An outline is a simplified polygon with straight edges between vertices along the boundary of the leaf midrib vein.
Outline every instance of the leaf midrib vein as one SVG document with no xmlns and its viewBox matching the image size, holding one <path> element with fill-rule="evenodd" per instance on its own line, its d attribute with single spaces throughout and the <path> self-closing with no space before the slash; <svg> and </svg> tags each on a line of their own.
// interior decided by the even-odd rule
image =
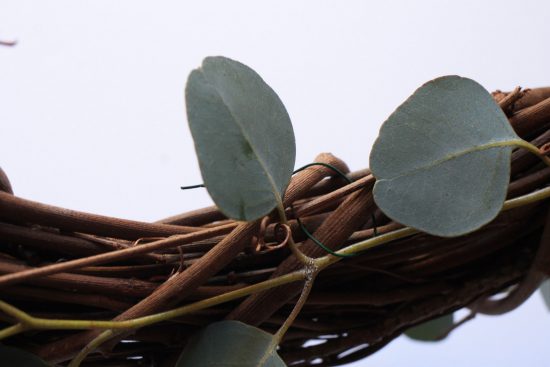
<svg viewBox="0 0 550 367">
<path fill-rule="evenodd" d="M 432 162 L 426 165 L 418 167 L 395 176 L 383 178 L 379 178 L 378 181 L 391 181 L 402 177 L 411 175 L 420 171 L 427 170 L 434 167 L 446 162 L 471 153 L 490 149 L 502 147 L 519 145 L 523 140 L 513 139 L 511 140 L 498 141 L 492 143 L 480 145 L 472 148 L 455 153 L 451 153 L 440 159 Z"/>
<path fill-rule="evenodd" d="M 227 109 L 247 142 L 250 146 L 256 158 L 259 162 L 264 172 L 265 173 L 272 188 L 272 192 L 274 196 L 277 203 L 282 203 L 282 199 L 279 194 L 278 189 L 270 172 L 267 168 L 266 163 L 262 159 L 257 152 L 257 149 L 250 139 L 250 138 L 241 124 L 239 119 L 235 116 L 232 110 L 226 100 L 221 93 L 217 89 L 215 84 L 212 84 L 204 72 L 203 72 L 206 82 L 212 87 Z"/>
</svg>

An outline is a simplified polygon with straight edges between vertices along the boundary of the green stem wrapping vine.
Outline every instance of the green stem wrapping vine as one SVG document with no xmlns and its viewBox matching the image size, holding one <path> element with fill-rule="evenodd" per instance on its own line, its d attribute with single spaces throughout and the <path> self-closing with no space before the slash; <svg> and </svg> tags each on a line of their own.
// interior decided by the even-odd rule
<svg viewBox="0 0 550 367">
<path fill-rule="evenodd" d="M 249 286 L 190 304 L 168 311 L 134 319 L 121 321 L 69 320 L 61 320 L 36 318 L 10 305 L 4 301 L 0 301 L 0 310 L 17 320 L 22 324 L 26 326 L 26 330 L 35 329 L 126 329 L 139 328 L 201 310 L 255 293 L 265 291 L 285 284 L 304 280 L 306 276 L 304 270 L 299 270 Z M 338 251 L 337 254 L 349 254 L 370 249 L 383 244 L 416 234 L 418 230 L 409 227 L 405 227 L 394 231 L 350 245 Z M 521 206 L 527 205 L 550 198 L 550 187 L 519 197 L 508 200 L 504 203 L 503 210 L 509 210 Z M 329 254 L 314 260 L 316 266 L 321 270 L 342 259 Z M 14 331 L 14 325 L 0 331 L 0 340 L 25 330 L 19 328 Z"/>
</svg>

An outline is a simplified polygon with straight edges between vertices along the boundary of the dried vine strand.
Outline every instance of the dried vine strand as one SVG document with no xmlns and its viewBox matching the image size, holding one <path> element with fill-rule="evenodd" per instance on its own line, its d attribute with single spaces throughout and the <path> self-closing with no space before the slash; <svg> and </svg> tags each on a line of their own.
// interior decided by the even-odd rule
<svg viewBox="0 0 550 367">
<path fill-rule="evenodd" d="M 297 281 L 304 280 L 306 276 L 305 271 L 299 270 L 279 277 L 271 279 L 203 300 L 199 301 L 171 310 L 151 315 L 128 320 L 114 321 L 82 320 L 65 320 L 38 318 L 34 317 L 23 311 L 3 301 L 0 301 L 0 310 L 6 314 L 18 320 L 27 330 L 31 329 L 72 330 L 101 329 L 119 329 L 123 330 L 140 328 L 171 319 L 207 308 L 271 288 Z M 14 331 L 12 326 L 0 331 L 0 333 L 4 333 L 6 329 L 11 329 L 10 334 L 5 337 L 10 336 L 25 330 Z"/>
<path fill-rule="evenodd" d="M 305 165 L 295 170 L 292 174 L 295 174 L 306 169 L 310 167 L 317 166 L 322 166 L 329 169 L 333 171 L 338 175 L 344 178 L 350 185 L 353 181 L 348 177 L 339 169 L 335 166 L 331 164 L 323 162 L 314 162 Z M 290 236 L 288 241 L 289 247 L 294 255 L 303 265 L 307 267 L 311 265 L 313 259 L 306 255 L 299 249 L 292 236 Z M 288 226 L 289 224 L 286 214 L 284 206 L 282 200 L 278 200 L 278 204 L 277 209 L 281 223 Z M 316 239 L 306 230 L 303 232 L 317 244 L 321 243 Z M 305 228 L 302 222 L 297 218 L 296 218 L 303 231 Z M 326 249 L 326 245 L 325 247 L 322 243 L 321 247 Z"/>
<path fill-rule="evenodd" d="M 325 245 L 314 236 L 306 227 L 303 223 L 298 216 L 294 215 L 297 222 L 301 230 L 310 240 L 329 254 L 333 256 L 340 257 L 353 257 L 357 254 L 339 254 L 331 249 Z M 351 179 L 341 171 L 337 168 L 329 164 L 323 163 L 315 162 L 306 165 L 293 172 L 296 173 L 309 167 L 314 166 L 320 165 L 330 169 L 334 171 L 338 175 L 347 181 L 348 184 L 352 184 L 353 180 Z M 372 214 L 373 224 L 376 232 L 376 222 L 375 224 L 374 214 Z M 291 204 L 291 210 L 295 213 L 293 206 Z"/>
<path fill-rule="evenodd" d="M 206 229 L 188 234 L 175 235 L 158 241 L 101 254 L 54 264 L 0 276 L 0 287 L 10 285 L 41 276 L 51 275 L 88 266 L 101 264 L 114 261 L 118 261 L 127 259 L 139 254 L 143 254 L 152 251 L 178 246 L 195 241 L 226 233 L 236 227 L 237 223 L 231 223 L 225 225 Z"/>
<path fill-rule="evenodd" d="M 151 314 L 159 311 L 158 308 L 166 306 L 159 300 L 165 300 L 168 302 L 174 302 L 174 299 L 183 298 L 175 293 L 182 294 L 181 289 L 194 288 L 194 280 L 202 279 L 202 282 L 217 272 L 237 255 L 236 251 L 241 252 L 244 248 L 242 247 L 246 241 L 242 241 L 249 230 L 255 228 L 255 225 L 250 223 L 238 228 L 219 242 L 217 246 L 218 250 L 213 249 L 209 251 L 202 257 L 191 265 L 200 270 L 190 273 L 186 271 L 175 277 L 178 281 L 174 281 L 162 288 L 162 292 L 154 292 L 149 296 L 117 317 L 118 320 L 130 319 Z M 312 187 L 325 177 L 325 173 L 320 170 L 308 171 L 294 177 L 287 188 L 284 200 L 285 206 L 306 194 Z M 332 155 L 326 153 L 322 153 L 316 157 L 316 161 L 330 162 L 345 167 L 345 164 Z M 228 254 L 228 256 L 219 256 L 220 253 Z M 66 349 L 63 353 L 69 353 Z"/>
<path fill-rule="evenodd" d="M 297 169 L 292 173 L 295 174 L 308 168 L 314 166 L 322 166 L 328 168 L 333 171 L 339 176 L 346 180 L 348 184 L 354 183 L 352 182 L 354 181 L 350 178 L 343 172 L 339 169 L 333 165 L 327 163 L 321 162 L 314 162 L 307 164 Z"/>
<path fill-rule="evenodd" d="M 0 300 L 0 310 L 18 320 L 25 328 L 19 327 L 14 329 L 14 325 L 0 331 L 1 339 L 29 329 L 128 329 L 139 328 L 170 319 L 220 304 L 258 292 L 264 291 L 278 286 L 306 279 L 306 274 L 303 269 L 245 287 L 168 311 L 138 318 L 120 321 L 70 320 L 61 320 L 36 318 Z M 339 254 L 348 254 L 366 250 L 398 239 L 410 236 L 420 231 L 407 227 L 394 231 L 350 245 L 338 251 Z M 503 207 L 503 211 L 530 204 L 550 198 L 550 186 L 532 193 L 506 201 Z M 332 264 L 338 262 L 340 258 L 327 255 L 320 258 L 314 259 L 315 265 L 321 270 Z M 9 335 L 4 335 L 9 328 Z"/>
<path fill-rule="evenodd" d="M 327 246 L 325 245 L 309 232 L 309 231 L 298 217 L 296 217 L 296 220 L 300 228 L 309 239 L 313 241 L 316 245 L 320 247 L 329 254 L 336 257 L 341 257 L 345 258 L 350 257 L 354 257 L 358 254 L 339 254 L 338 252 L 334 251 Z"/>
</svg>

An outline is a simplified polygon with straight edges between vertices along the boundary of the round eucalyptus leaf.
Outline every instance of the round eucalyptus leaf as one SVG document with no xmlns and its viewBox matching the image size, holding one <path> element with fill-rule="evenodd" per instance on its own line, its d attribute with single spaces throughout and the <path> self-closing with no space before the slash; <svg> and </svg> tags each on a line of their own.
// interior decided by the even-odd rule
<svg viewBox="0 0 550 367">
<path fill-rule="evenodd" d="M 5 346 L 0 344 L 0 366 L 35 367 L 49 367 L 46 363 L 36 356 L 30 353 L 16 348 Z"/>
<path fill-rule="evenodd" d="M 452 314 L 449 314 L 426 322 L 411 328 L 405 331 L 405 335 L 410 338 L 415 340 L 422 341 L 440 341 L 445 335 L 452 327 L 454 323 L 454 319 Z"/>
<path fill-rule="evenodd" d="M 374 187 L 374 197 L 377 204 L 386 215 L 400 223 L 437 236 L 452 237 L 472 232 L 492 220 L 502 208 L 508 187 L 512 146 L 520 140 L 511 127 L 505 115 L 486 90 L 473 80 L 456 76 L 446 76 L 431 81 L 423 85 L 394 112 L 382 126 L 370 156 L 370 167 L 377 181 Z"/>
<path fill-rule="evenodd" d="M 550 280 L 547 279 L 547 280 L 542 283 L 540 287 L 540 290 L 543 297 L 543 299 L 548 309 L 550 310 Z"/>
<path fill-rule="evenodd" d="M 276 352 L 276 347 L 273 343 L 273 335 L 256 328 L 237 321 L 221 321 L 208 326 L 190 340 L 178 360 L 176 367 L 186 367 L 190 366 L 197 367 L 282 367 L 286 366 Z"/>
<path fill-rule="evenodd" d="M 270 213 L 281 199 L 292 175 L 296 151 L 294 133 L 289 116 L 283 104 L 277 95 L 255 71 L 239 62 L 223 57 L 207 57 L 200 68 L 192 71 L 188 78 L 186 89 L 186 101 L 188 122 L 193 137 L 202 175 L 206 188 L 219 209 L 228 217 L 239 220 L 253 220 Z"/>
</svg>

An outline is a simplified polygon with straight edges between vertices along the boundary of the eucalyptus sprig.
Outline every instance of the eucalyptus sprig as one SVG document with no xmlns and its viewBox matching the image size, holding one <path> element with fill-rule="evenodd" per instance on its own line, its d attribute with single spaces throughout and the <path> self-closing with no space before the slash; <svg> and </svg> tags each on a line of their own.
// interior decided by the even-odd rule
<svg viewBox="0 0 550 367">
<path fill-rule="evenodd" d="M 180 357 L 177 366 L 209 366 L 226 365 L 283 367 L 284 363 L 277 353 L 277 346 L 305 302 L 317 273 L 348 256 L 421 232 L 444 237 L 460 236 L 476 230 L 494 219 L 500 211 L 550 198 L 550 187 L 505 202 L 510 173 L 510 158 L 513 149 L 524 148 L 539 156 L 548 165 L 550 161 L 536 147 L 518 137 L 500 108 L 486 90 L 473 80 L 456 76 L 445 76 L 424 84 L 384 122 L 370 156 L 370 167 L 377 180 L 373 190 L 375 202 L 385 214 L 405 227 L 351 245 L 315 260 L 305 256 L 289 235 L 289 245 L 303 265 L 303 269 L 172 310 L 136 319 L 120 321 L 72 320 L 52 320 L 36 318 L 0 300 L 0 310 L 17 320 L 16 324 L 0 331 L 0 340 L 31 329 L 101 329 L 106 330 L 88 345 L 71 363 L 70 367 L 77 367 L 88 354 L 115 335 L 114 331 L 139 328 L 292 282 L 303 281 L 304 287 L 300 299 L 286 321 L 275 335 L 236 321 L 224 321 L 212 324 L 192 338 Z M 246 65 L 224 57 L 209 57 L 189 75 L 185 92 L 188 120 L 205 186 L 217 206 L 227 217 L 240 221 L 255 221 L 276 211 L 282 224 L 286 224 L 284 197 L 292 175 L 296 156 L 295 138 L 289 115 L 279 97 L 259 75 Z M 434 340 L 453 325 L 452 314 L 408 330 L 406 335 L 419 340 Z M 0 357 L 21 358 L 30 367 L 44 366 L 43 362 L 22 352 L 0 346 Z"/>
</svg>

